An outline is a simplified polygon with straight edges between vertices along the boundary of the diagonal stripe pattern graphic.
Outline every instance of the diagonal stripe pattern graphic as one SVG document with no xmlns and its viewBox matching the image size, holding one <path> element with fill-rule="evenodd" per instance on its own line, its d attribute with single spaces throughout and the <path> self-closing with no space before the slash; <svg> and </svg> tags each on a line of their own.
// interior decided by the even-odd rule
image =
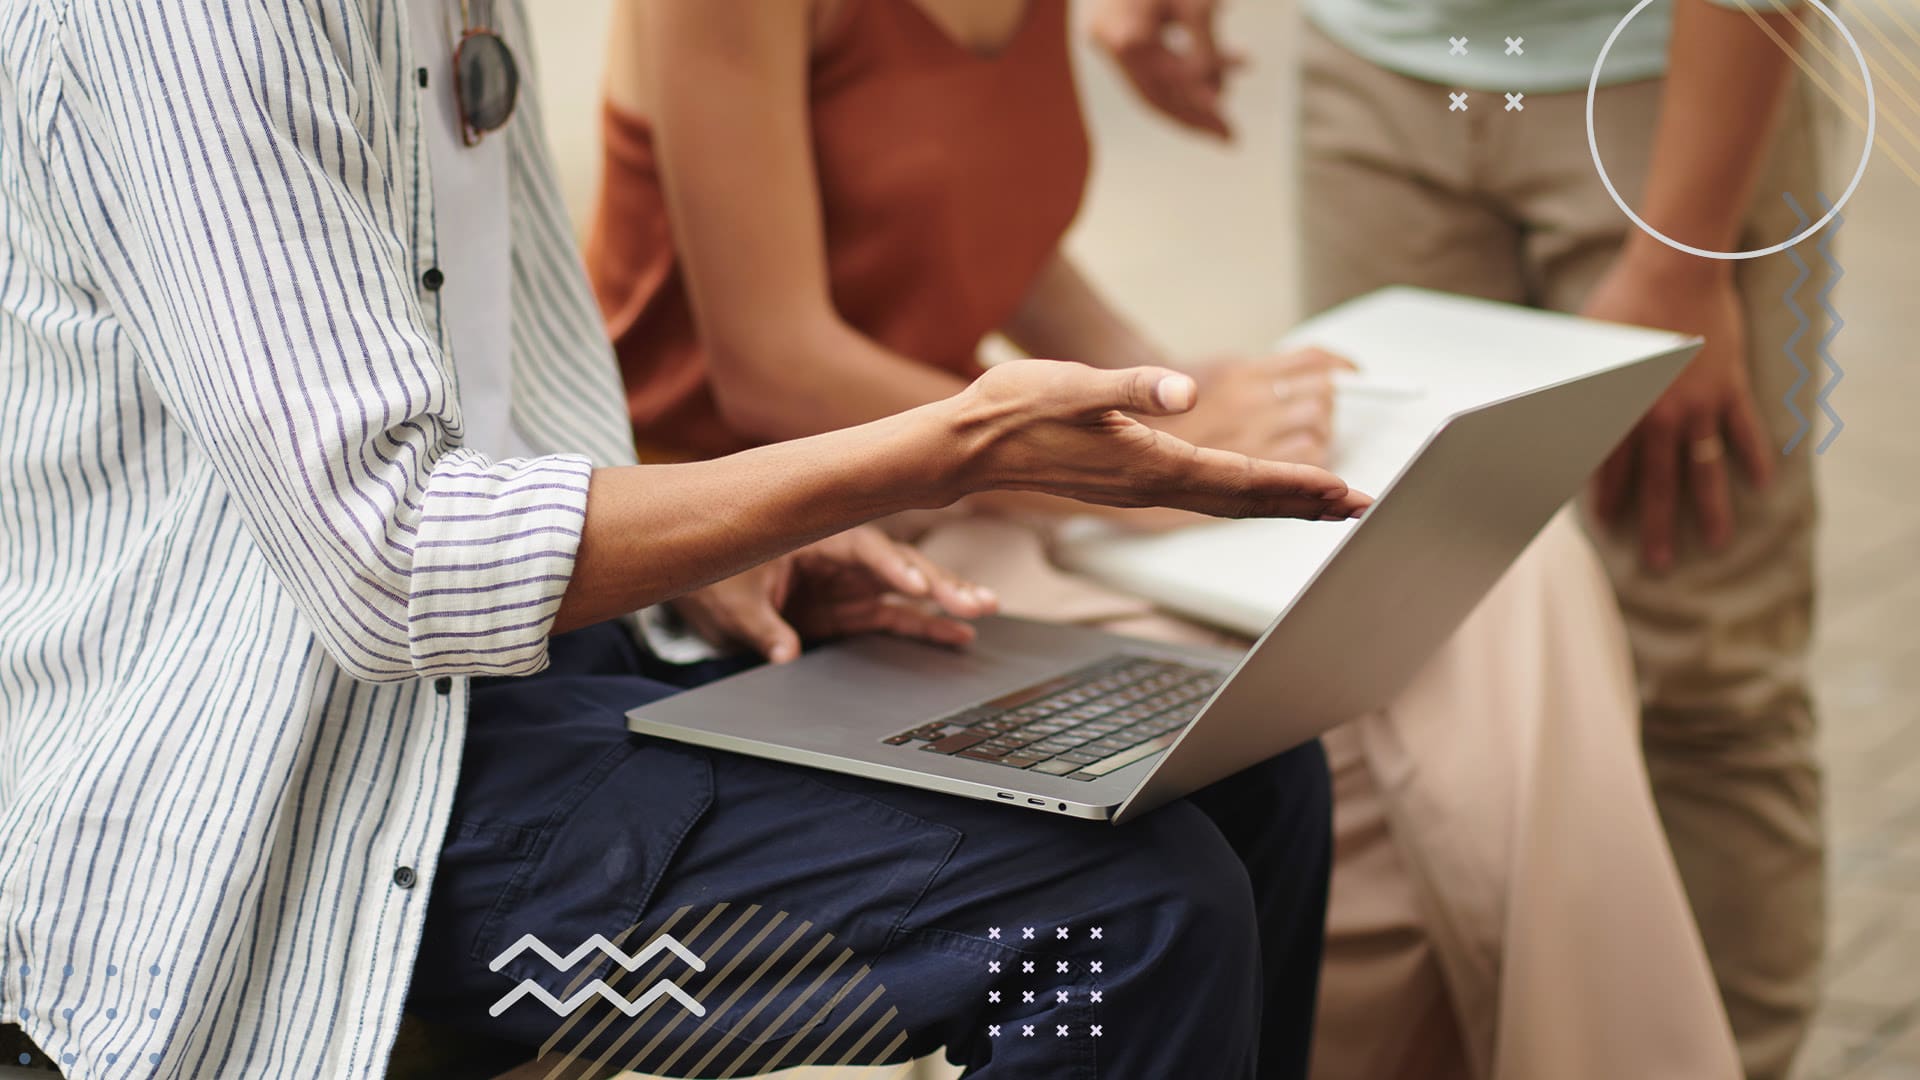
<svg viewBox="0 0 1920 1080">
<path fill-rule="evenodd" d="M 754 1075 L 803 1064 L 851 1066 L 900 1061 L 910 1037 L 898 1024 L 899 1012 L 885 1003 L 886 990 L 848 948 L 806 920 L 760 906 L 720 902 L 703 910 L 684 906 L 643 933 L 637 925 L 609 939 L 594 937 L 566 956 L 556 956 L 535 942 L 516 943 L 514 954 L 531 951 L 563 971 L 590 955 L 599 955 L 558 994 L 516 988 L 514 996 L 559 997 L 561 1021 L 542 1047 L 533 1076 L 549 1080 L 583 1080 L 633 1072 L 725 1078 Z M 629 955 L 629 941 L 645 941 Z M 513 959 L 504 953 L 495 970 Z"/>
</svg>

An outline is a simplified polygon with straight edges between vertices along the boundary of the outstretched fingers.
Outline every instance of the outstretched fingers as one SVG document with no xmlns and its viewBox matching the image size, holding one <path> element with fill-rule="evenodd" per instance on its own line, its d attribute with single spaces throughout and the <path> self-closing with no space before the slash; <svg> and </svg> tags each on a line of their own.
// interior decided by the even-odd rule
<svg viewBox="0 0 1920 1080">
<path fill-rule="evenodd" d="M 1213 449 L 1191 448 L 1185 467 L 1177 478 L 1182 491 L 1171 493 L 1167 504 L 1225 518 L 1282 517 L 1316 520 L 1344 520 L 1359 516 L 1373 502 L 1370 496 L 1350 489 L 1337 475 L 1319 467 L 1297 463 L 1259 459 Z"/>
</svg>

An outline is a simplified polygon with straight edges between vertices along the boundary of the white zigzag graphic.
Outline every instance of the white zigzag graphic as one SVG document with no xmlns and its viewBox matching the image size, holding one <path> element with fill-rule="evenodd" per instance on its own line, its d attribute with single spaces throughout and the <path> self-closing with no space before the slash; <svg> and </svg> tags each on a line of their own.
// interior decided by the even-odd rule
<svg viewBox="0 0 1920 1080">
<path fill-rule="evenodd" d="M 592 935 L 564 957 L 554 952 L 533 934 L 529 932 L 490 961 L 490 969 L 497 971 L 523 952 L 531 950 L 556 969 L 565 970 L 596 950 L 612 959 L 627 971 L 633 971 L 661 952 L 670 952 L 696 971 L 705 971 L 705 962 L 670 935 L 663 934 L 631 956 L 600 934 Z M 629 1002 L 601 980 L 594 979 L 564 1001 L 557 999 L 532 980 L 524 980 L 490 1007 L 490 1015 L 498 1016 L 523 997 L 532 996 L 558 1015 L 567 1016 L 596 994 L 611 1003 L 629 1017 L 634 1016 L 660 997 L 669 996 L 697 1016 L 705 1016 L 705 1007 L 664 977 L 636 1001 Z"/>
<path fill-rule="evenodd" d="M 555 953 L 533 934 L 528 933 L 490 961 L 490 970 L 498 971 L 523 951 L 532 950 L 556 968 L 564 970 L 570 968 L 590 952 L 597 950 L 611 958 L 628 971 L 633 971 L 662 951 L 670 951 L 696 971 L 704 971 L 706 964 L 671 935 L 662 934 L 636 954 L 630 956 L 599 933 L 591 936 L 564 957 Z"/>
</svg>

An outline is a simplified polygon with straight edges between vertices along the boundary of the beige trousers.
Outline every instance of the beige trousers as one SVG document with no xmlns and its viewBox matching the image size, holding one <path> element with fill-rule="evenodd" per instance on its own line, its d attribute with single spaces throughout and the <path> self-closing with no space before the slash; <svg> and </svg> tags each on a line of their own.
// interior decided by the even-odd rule
<svg viewBox="0 0 1920 1080">
<path fill-rule="evenodd" d="M 1739 1074 L 1731 1037 L 1653 805 L 1636 738 L 1637 704 L 1626 640 L 1604 573 L 1569 512 L 1555 519 L 1392 707 L 1329 734 L 1326 740 L 1335 775 L 1335 853 L 1327 955 L 1314 1064 L 1316 1077 L 1494 1077 L 1500 1080 L 1730 1080 Z M 938 525 L 920 543 L 930 556 L 1000 591 L 1009 613 L 1190 642 L 1226 639 L 1051 567 L 1039 529 L 977 517 Z"/>
<path fill-rule="evenodd" d="M 1816 1002 L 1823 939 L 1824 879 L 1819 785 L 1806 666 L 1811 611 L 1814 498 L 1808 437 L 1784 460 L 1764 493 L 1736 480 L 1737 540 L 1714 555 L 1683 534 L 1676 567 L 1663 575 L 1641 569 L 1631 537 L 1589 527 L 1626 617 L 1643 708 L 1642 741 L 1659 809 L 1704 937 L 1749 1078 L 1784 1078 Z M 1303 47 L 1301 205 L 1307 309 L 1313 312 L 1389 283 L 1415 284 L 1564 310 L 1575 310 L 1610 263 L 1631 226 L 1600 185 L 1586 144 L 1583 93 L 1525 95 L 1523 111 L 1508 112 L 1499 93 L 1473 93 L 1466 113 L 1447 111 L 1447 88 L 1388 73 L 1309 29 Z M 1756 397 L 1779 446 L 1786 446 L 1798 426 L 1782 401 L 1796 374 L 1784 348 L 1797 323 L 1783 301 L 1797 272 L 1784 254 L 1739 263 Z M 1798 230 L 1782 192 L 1818 217 L 1812 111 L 1805 91 L 1795 91 L 1750 222 L 1752 247 L 1778 242 Z M 1595 104 L 1596 141 L 1623 199 L 1637 201 L 1647 166 L 1662 85 L 1656 80 L 1601 89 Z M 1412 936 L 1417 927 L 1407 906 L 1370 937 L 1337 938 L 1332 948 L 1368 952 L 1396 933 Z M 1561 995 L 1585 976 L 1571 965 L 1537 992 Z M 1819 274 L 1799 293 L 1802 307 L 1816 307 Z M 1551 1028 L 1501 1034 L 1500 1038 L 1556 1038 Z M 1402 852 L 1429 846 L 1418 832 L 1400 838 Z M 1816 377 L 1797 404 L 1809 413 Z M 1389 796 L 1387 820 L 1406 807 Z M 1478 1007 L 1453 988 L 1464 1012 Z M 1573 812 L 1599 814 L 1597 803 Z"/>
</svg>

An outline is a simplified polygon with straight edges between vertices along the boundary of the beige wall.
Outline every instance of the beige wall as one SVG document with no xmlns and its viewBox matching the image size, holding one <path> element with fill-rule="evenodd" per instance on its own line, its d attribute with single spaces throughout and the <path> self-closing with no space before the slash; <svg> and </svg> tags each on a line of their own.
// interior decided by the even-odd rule
<svg viewBox="0 0 1920 1080">
<path fill-rule="evenodd" d="M 564 189 L 577 220 L 581 220 L 594 194 L 598 148 L 598 98 L 606 51 L 606 26 L 614 0 L 532 0 L 527 6 L 535 34 L 541 96 L 546 110 L 549 133 L 561 170 Z"/>
</svg>

